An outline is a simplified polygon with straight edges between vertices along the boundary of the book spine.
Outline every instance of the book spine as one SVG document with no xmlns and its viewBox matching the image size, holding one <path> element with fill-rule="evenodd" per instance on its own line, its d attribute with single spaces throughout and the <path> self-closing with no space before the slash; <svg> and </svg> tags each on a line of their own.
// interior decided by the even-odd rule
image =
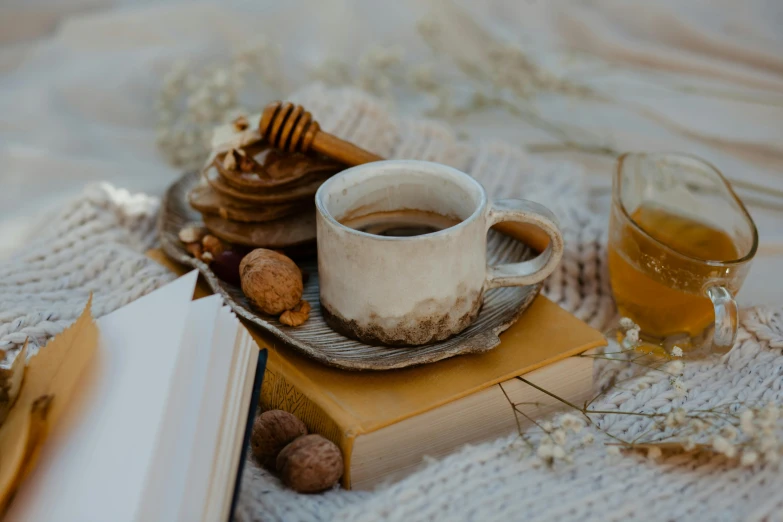
<svg viewBox="0 0 783 522">
<path fill-rule="evenodd" d="M 342 480 L 343 488 L 350 489 L 350 470 L 351 458 L 354 436 L 343 427 L 318 404 L 308 396 L 304 389 L 303 383 L 296 382 L 296 370 L 288 371 L 282 367 L 284 363 L 271 352 L 261 392 L 261 405 L 263 410 L 276 409 L 283 410 L 293 414 L 305 423 L 310 433 L 316 433 L 335 443 L 340 449 L 343 455 L 345 471 Z"/>
</svg>

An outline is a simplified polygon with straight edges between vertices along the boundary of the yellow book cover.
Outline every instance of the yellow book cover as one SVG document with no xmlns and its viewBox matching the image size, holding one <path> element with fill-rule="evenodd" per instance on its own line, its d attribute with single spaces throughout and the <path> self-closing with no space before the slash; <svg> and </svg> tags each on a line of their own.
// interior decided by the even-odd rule
<svg viewBox="0 0 783 522">
<path fill-rule="evenodd" d="M 370 487 L 394 471 L 393 457 L 383 447 L 396 445 L 394 439 L 364 444 L 367 455 L 357 464 L 353 462 L 358 442 L 395 425 L 405 426 L 405 430 L 387 430 L 390 437 L 404 438 L 404 432 L 417 433 L 417 439 L 409 443 L 406 451 L 417 454 L 398 457 L 408 463 L 422 458 L 419 452 L 438 447 L 438 441 L 424 441 L 432 436 L 425 426 L 420 426 L 410 419 L 426 417 L 428 425 L 438 424 L 442 430 L 461 429 L 456 423 L 462 412 L 456 407 L 441 416 L 433 415 L 448 405 L 463 404 L 473 413 L 491 409 L 483 398 L 472 405 L 458 401 L 471 397 L 482 397 L 481 392 L 511 380 L 518 383 L 515 377 L 549 367 L 560 367 L 560 372 L 544 377 L 555 383 L 573 376 L 584 381 L 573 385 L 588 392 L 591 382 L 591 358 L 580 358 L 579 368 L 552 364 L 607 343 L 601 334 L 544 297 L 539 296 L 517 322 L 501 335 L 501 344 L 487 353 L 454 357 L 435 363 L 405 369 L 388 371 L 346 371 L 324 365 L 284 347 L 280 342 L 251 325 L 247 325 L 259 346 L 269 348 L 269 353 L 261 400 L 264 409 L 283 409 L 301 418 L 312 432 L 318 433 L 335 442 L 343 451 L 345 462 L 344 487 L 351 488 L 358 465 L 362 470 L 361 487 Z M 160 251 L 152 251 L 150 256 L 178 273 L 184 273 L 185 268 L 169 260 Z M 511 407 L 506 402 L 501 413 L 514 424 Z M 201 283 L 196 297 L 210 293 L 206 284 Z M 506 431 L 487 433 L 485 438 L 504 435 Z M 383 472 L 368 468 L 383 467 Z M 378 453 L 370 457 L 371 448 Z"/>
</svg>

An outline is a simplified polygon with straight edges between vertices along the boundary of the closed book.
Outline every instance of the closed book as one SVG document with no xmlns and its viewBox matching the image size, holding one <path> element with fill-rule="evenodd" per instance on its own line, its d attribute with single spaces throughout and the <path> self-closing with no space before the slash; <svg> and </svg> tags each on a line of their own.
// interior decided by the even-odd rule
<svg viewBox="0 0 783 522">
<path fill-rule="evenodd" d="M 384 481 L 402 477 L 418 468 L 425 456 L 441 457 L 466 444 L 474 444 L 508 434 L 517 428 L 517 421 L 509 401 L 519 404 L 518 408 L 531 418 L 544 416 L 563 406 L 560 401 L 516 377 L 520 377 L 570 402 L 580 404 L 591 397 L 593 358 L 575 356 L 606 344 L 603 335 L 540 295 L 517 322 L 501 335 L 501 344 L 486 353 L 460 356 L 433 363 L 405 369 L 386 371 L 346 371 L 324 365 L 281 345 L 280 341 L 249 325 L 250 332 L 259 345 L 268 348 L 269 354 L 261 396 L 262 408 L 287 410 L 304 421 L 310 431 L 325 436 L 341 448 L 345 461 L 344 488 L 369 489 Z M 176 270 L 176 265 L 156 254 L 150 255 Z M 521 415 L 519 419 L 522 428 L 531 422 Z"/>
</svg>

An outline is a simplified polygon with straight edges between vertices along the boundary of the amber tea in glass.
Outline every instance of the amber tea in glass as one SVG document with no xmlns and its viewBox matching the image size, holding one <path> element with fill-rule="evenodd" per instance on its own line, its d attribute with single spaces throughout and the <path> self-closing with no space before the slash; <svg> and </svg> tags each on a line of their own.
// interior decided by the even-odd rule
<svg viewBox="0 0 783 522">
<path fill-rule="evenodd" d="M 609 240 L 609 268 L 611 285 L 620 314 L 636 321 L 647 340 L 664 344 L 676 344 L 690 350 L 711 346 L 715 351 L 724 352 L 733 347 L 738 327 L 737 306 L 734 298 L 746 275 L 758 244 L 757 231 L 751 217 L 726 180 L 716 168 L 697 158 L 682 154 L 625 154 L 619 158 L 614 178 Z"/>
</svg>

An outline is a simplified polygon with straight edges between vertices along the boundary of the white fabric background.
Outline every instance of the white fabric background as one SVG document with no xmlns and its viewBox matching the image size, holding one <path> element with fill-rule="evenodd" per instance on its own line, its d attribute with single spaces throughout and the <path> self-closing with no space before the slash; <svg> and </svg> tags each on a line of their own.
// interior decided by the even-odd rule
<svg viewBox="0 0 783 522">
<path fill-rule="evenodd" d="M 432 57 L 415 32 L 416 21 L 433 9 L 431 1 L 405 0 L 391 1 L 301 0 L 203 4 L 88 0 L 6 0 L 0 6 L 0 258 L 35 236 L 35 227 L 46 223 L 47 213 L 78 193 L 88 181 L 106 180 L 131 190 L 159 194 L 180 172 L 166 164 L 155 148 L 155 102 L 162 76 L 176 58 L 219 57 L 259 34 L 282 46 L 286 83 L 293 89 L 308 81 L 307 71 L 330 55 L 353 61 L 371 44 L 404 46 L 409 56 Z M 495 33 L 517 42 L 555 68 L 564 52 L 582 51 L 590 61 L 571 66 L 574 77 L 614 99 L 611 104 L 543 97 L 537 102 L 546 117 L 587 127 L 610 140 L 617 150 L 685 150 L 710 160 L 731 176 L 783 190 L 783 3 L 769 0 L 657 1 L 591 1 L 495 0 L 461 3 Z M 779 271 L 783 264 L 783 213 L 750 204 L 763 238 L 759 255 L 740 298 L 743 304 L 778 303 L 783 284 Z M 521 144 L 548 140 L 544 134 L 497 111 L 469 116 L 460 127 L 474 137 L 490 136 Z M 609 159 L 577 153 L 550 153 L 547 158 L 567 157 L 584 164 L 597 191 L 596 205 L 606 205 L 611 166 Z M 734 93 L 731 99 L 682 90 L 683 85 Z M 275 94 L 258 92 L 259 107 Z"/>
</svg>

